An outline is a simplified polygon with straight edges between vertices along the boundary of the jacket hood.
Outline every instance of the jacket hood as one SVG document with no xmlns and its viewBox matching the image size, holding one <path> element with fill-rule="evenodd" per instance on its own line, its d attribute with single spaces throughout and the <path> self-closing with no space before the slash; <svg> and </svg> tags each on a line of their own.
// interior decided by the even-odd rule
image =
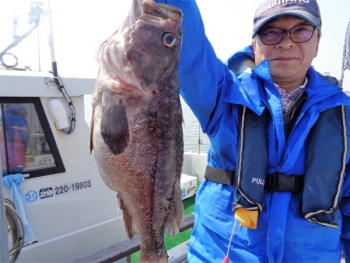
<svg viewBox="0 0 350 263">
<path fill-rule="evenodd" d="M 255 56 L 253 52 L 252 46 L 248 46 L 238 51 L 229 57 L 229 58 L 226 62 L 226 64 L 230 70 L 234 72 L 237 76 L 238 75 L 245 71 L 247 68 L 254 69 L 256 65 L 255 64 Z"/>
<path fill-rule="evenodd" d="M 325 109 L 330 107 L 342 105 L 349 105 L 349 97 L 344 93 L 340 87 L 326 80 L 320 73 L 315 70 L 313 66 L 311 66 L 308 71 L 307 74 L 309 81 L 306 91 L 308 96 L 308 101 L 311 103 L 320 103 L 320 107 Z M 331 97 L 334 99 L 325 101 L 325 99 Z"/>
</svg>

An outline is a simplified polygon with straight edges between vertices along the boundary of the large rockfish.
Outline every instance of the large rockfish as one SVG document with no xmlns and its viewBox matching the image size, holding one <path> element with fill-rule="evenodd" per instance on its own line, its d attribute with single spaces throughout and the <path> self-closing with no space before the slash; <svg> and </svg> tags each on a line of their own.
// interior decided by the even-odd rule
<svg viewBox="0 0 350 263">
<path fill-rule="evenodd" d="M 117 196 L 119 205 L 122 210 L 126 232 L 131 239 L 138 230 L 141 236 L 141 249 L 140 262 L 168 262 L 164 242 L 164 230 L 171 235 L 176 234 L 182 221 L 183 212 L 180 188 L 180 183 L 183 155 L 182 113 L 180 101 L 177 69 L 182 37 L 181 19 L 183 14 L 180 9 L 168 5 L 158 4 L 150 0 L 134 0 L 129 15 L 117 31 L 101 45 L 96 56 L 100 67 L 92 102 L 93 109 L 90 138 L 90 150 L 94 152 L 95 157 L 101 177 L 108 187 L 118 192 Z"/>
</svg>

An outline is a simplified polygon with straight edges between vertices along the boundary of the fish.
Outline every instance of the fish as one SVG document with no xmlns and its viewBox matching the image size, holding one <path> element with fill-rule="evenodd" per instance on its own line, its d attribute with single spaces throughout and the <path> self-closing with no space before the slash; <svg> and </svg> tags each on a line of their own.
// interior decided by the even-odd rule
<svg viewBox="0 0 350 263">
<path fill-rule="evenodd" d="M 165 230 L 171 237 L 178 232 L 183 218 L 183 211 L 180 184 L 183 156 L 183 119 L 179 91 L 178 67 L 182 38 L 182 13 L 180 9 L 169 5 L 156 3 L 151 0 L 133 0 L 131 9 L 127 17 L 118 29 L 102 43 L 95 56 L 99 66 L 95 88 L 92 97 L 92 117 L 90 127 L 90 150 L 94 155 L 100 175 L 106 186 L 117 192 L 118 206 L 122 210 L 126 234 L 131 239 L 138 231 L 141 241 L 140 263 L 168 262 L 164 241 Z"/>
</svg>

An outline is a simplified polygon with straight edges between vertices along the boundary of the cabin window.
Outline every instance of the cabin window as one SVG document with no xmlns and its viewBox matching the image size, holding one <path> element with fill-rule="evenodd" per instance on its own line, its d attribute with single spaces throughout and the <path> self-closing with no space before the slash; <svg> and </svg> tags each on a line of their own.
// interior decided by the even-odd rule
<svg viewBox="0 0 350 263">
<path fill-rule="evenodd" d="M 51 130 L 39 98 L 0 98 L 0 153 L 2 172 L 2 176 L 18 173 L 29 174 L 29 178 L 64 172 L 65 169 Z"/>
</svg>

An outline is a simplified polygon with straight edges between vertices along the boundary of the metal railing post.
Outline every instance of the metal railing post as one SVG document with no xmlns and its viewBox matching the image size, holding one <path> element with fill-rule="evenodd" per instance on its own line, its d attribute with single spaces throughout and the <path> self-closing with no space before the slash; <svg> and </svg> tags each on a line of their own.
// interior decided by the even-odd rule
<svg viewBox="0 0 350 263">
<path fill-rule="evenodd" d="M 9 263 L 9 254 L 8 241 L 7 226 L 5 209 L 3 191 L 2 174 L 1 172 L 0 189 L 0 263 Z M 0 171 L 2 171 L 1 165 L 1 161 L 0 164 Z"/>
</svg>

